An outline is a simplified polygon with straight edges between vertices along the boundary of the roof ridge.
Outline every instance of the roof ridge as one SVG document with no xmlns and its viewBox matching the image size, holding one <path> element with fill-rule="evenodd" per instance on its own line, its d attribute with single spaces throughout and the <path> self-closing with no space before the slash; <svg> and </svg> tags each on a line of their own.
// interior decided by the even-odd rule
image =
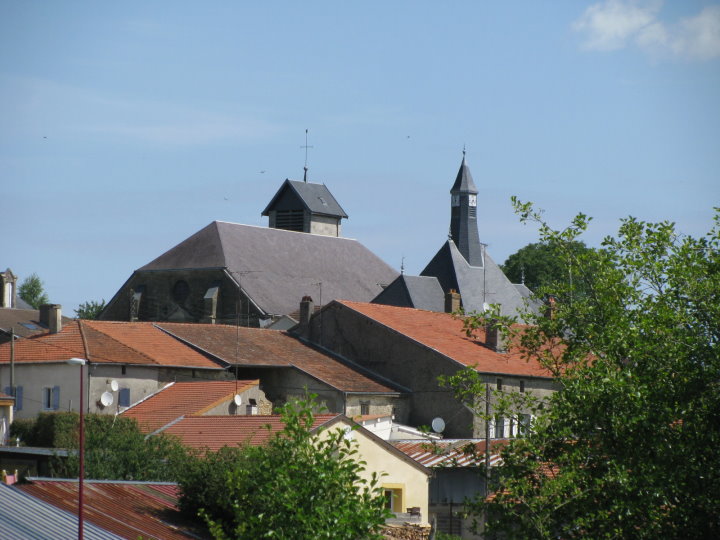
<svg viewBox="0 0 720 540">
<path fill-rule="evenodd" d="M 220 228 L 217 221 L 212 221 L 214 222 L 210 225 L 214 225 L 215 233 L 219 242 L 222 261 L 222 267 L 227 269 L 226 245 L 223 239 L 223 235 L 220 232 Z"/>
<path fill-rule="evenodd" d="M 83 329 L 82 320 L 78 318 L 77 322 L 81 338 L 86 359 L 89 363 L 91 361 L 91 357 L 88 343 Z"/>
</svg>

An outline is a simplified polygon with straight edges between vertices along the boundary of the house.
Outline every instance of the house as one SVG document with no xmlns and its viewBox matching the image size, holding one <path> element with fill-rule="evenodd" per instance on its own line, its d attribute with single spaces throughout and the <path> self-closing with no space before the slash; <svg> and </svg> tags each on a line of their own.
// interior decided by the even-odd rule
<svg viewBox="0 0 720 540">
<path fill-rule="evenodd" d="M 230 380 L 226 381 L 194 381 L 172 382 L 155 393 L 132 405 L 120 413 L 123 416 L 135 419 L 142 431 L 149 433 L 158 430 L 184 417 L 194 415 L 250 415 L 257 414 L 266 415 L 272 413 L 272 404 L 260 389 L 260 380 Z"/>
<path fill-rule="evenodd" d="M 475 337 L 466 337 L 462 321 L 450 314 L 371 303 L 343 301 L 332 301 L 295 330 L 311 343 L 322 343 L 324 348 L 408 390 L 410 415 L 402 420 L 412 426 L 430 426 L 434 418 L 443 418 L 445 426 L 444 435 L 450 437 L 485 437 L 485 423 L 455 397 L 451 389 L 439 386 L 438 376 L 452 376 L 464 367 L 474 367 L 494 390 L 529 392 L 542 399 L 558 389 L 552 375 L 534 360 L 524 360 L 517 350 L 504 351 L 497 332 L 479 329 Z M 529 410 L 520 414 L 521 426 L 516 418 L 498 417 L 491 427 L 491 437 L 498 438 L 516 436 L 530 420 Z"/>
<path fill-rule="evenodd" d="M 488 253 L 485 244 L 480 241 L 477 218 L 478 192 L 463 152 L 463 158 L 454 183 L 450 191 L 450 235 L 418 277 L 401 275 L 371 301 L 375 303 L 437 311 L 447 311 L 445 296 L 452 291 L 459 294 L 461 307 L 467 312 L 482 312 L 487 310 L 491 304 L 499 305 L 501 315 L 522 317 L 525 309 L 536 310 L 540 309 L 539 303 L 531 298 L 529 289 L 521 284 L 512 284 Z"/>
<path fill-rule="evenodd" d="M 394 415 L 402 422 L 408 415 L 407 389 L 344 358 L 286 332 L 255 328 L 244 328 L 235 326 L 181 323 L 156 323 L 156 326 L 192 348 L 206 353 L 227 365 L 237 378 L 260 379 L 260 387 L 270 401 L 277 407 L 294 398 L 302 398 L 307 392 L 317 394 L 317 401 L 330 412 L 354 416 L 365 414 L 381 414 Z"/>
<path fill-rule="evenodd" d="M 83 492 L 84 528 L 85 538 L 181 540 L 211 538 L 207 531 L 182 515 L 178 509 L 179 488 L 175 483 L 85 480 Z M 27 534 L 0 535 L 4 538 L 73 538 L 77 536 L 78 481 L 43 478 L 29 478 L 29 483 L 12 487 L 16 496 L 20 494 L 24 503 L 28 504 L 21 515 L 29 513 L 31 509 L 36 509 L 34 528 L 39 529 L 37 537 Z M 0 532 L 4 523 L 13 522 L 12 509 L 0 505 Z"/>
<path fill-rule="evenodd" d="M 217 385 L 224 393 L 208 411 L 245 413 L 249 404 L 257 412 L 271 412 L 271 408 L 308 392 L 317 394 L 319 402 L 332 412 L 350 414 L 395 414 L 400 420 L 408 416 L 406 389 L 340 357 L 285 332 L 255 328 L 206 324 L 98 321 L 75 320 L 66 325 L 58 332 L 18 341 L 0 345 L 0 388 L 10 396 L 15 388 L 15 413 L 18 418 L 34 417 L 41 411 L 78 410 L 80 373 L 77 366 L 69 365 L 68 360 L 75 357 L 88 360 L 83 370 L 86 411 L 97 413 L 116 413 L 155 394 L 172 382 L 234 381 L 228 386 Z M 233 409 L 235 379 L 261 381 L 258 388 L 241 392 L 242 407 Z M 139 412 L 188 386 L 180 385 L 162 392 L 150 403 L 138 407 Z M 197 414 L 203 407 L 183 412 Z M 193 387 L 198 393 L 203 387 Z M 14 355 L 14 369 L 10 362 Z"/>
<path fill-rule="evenodd" d="M 297 299 L 305 295 L 314 295 L 322 302 L 338 298 L 368 302 L 382 291 L 383 286 L 393 281 L 398 273 L 357 241 L 340 237 L 340 220 L 347 216 L 325 185 L 286 180 L 263 212 L 270 219 L 270 227 L 258 227 L 218 221 L 213 222 L 144 266 L 136 270 L 108 303 L 99 317 L 104 320 L 194 322 L 237 324 L 244 326 L 263 327 L 297 311 Z"/>
<path fill-rule="evenodd" d="M 0 389 L 12 396 L 14 387 L 16 418 L 32 418 L 42 411 L 78 410 L 80 394 L 80 369 L 83 374 L 85 410 L 91 413 L 115 413 L 121 408 L 152 394 L 170 382 L 196 379 L 205 380 L 226 379 L 230 377 L 223 363 L 191 348 L 149 323 L 127 323 L 75 320 L 61 327 L 60 331 L 16 341 L 0 345 Z M 68 364 L 68 359 L 79 358 L 88 361 L 84 368 Z"/>
<path fill-rule="evenodd" d="M 465 517 L 465 501 L 486 496 L 486 458 L 489 457 L 489 467 L 495 467 L 501 463 L 499 452 L 508 440 L 492 440 L 490 455 L 486 455 L 486 441 L 482 439 L 455 439 L 427 440 L 400 440 L 392 441 L 393 446 L 421 464 L 433 470 L 429 492 L 429 515 L 436 524 L 437 530 L 444 533 L 470 539 L 481 539 L 483 535 L 472 532 L 473 518 Z"/>
<path fill-rule="evenodd" d="M 360 476 L 369 481 L 374 473 L 383 473 L 380 484 L 385 490 L 393 512 L 408 520 L 408 509 L 418 508 L 421 517 L 418 522 L 428 524 L 428 484 L 431 472 L 429 468 L 412 459 L 385 441 L 341 414 L 317 414 L 310 431 L 320 437 L 330 429 L 341 429 L 358 443 L 358 458 L 365 463 L 365 469 Z M 276 433 L 283 429 L 284 425 L 279 415 L 268 416 L 196 416 L 186 417 L 166 427 L 162 432 L 178 437 L 186 446 L 199 449 L 217 450 L 225 446 L 250 445 L 263 445 Z"/>
</svg>

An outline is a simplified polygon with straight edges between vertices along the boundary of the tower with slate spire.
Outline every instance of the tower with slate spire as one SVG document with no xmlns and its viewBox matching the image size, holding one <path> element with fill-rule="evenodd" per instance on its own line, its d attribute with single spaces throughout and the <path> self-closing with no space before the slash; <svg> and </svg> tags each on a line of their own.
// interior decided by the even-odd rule
<svg viewBox="0 0 720 540">
<path fill-rule="evenodd" d="M 480 243 L 477 222 L 477 190 L 465 158 L 465 153 L 463 149 L 463 158 L 456 178 L 451 190 L 451 213 L 450 236 L 458 249 L 470 266 L 483 267 L 483 247 Z"/>
</svg>

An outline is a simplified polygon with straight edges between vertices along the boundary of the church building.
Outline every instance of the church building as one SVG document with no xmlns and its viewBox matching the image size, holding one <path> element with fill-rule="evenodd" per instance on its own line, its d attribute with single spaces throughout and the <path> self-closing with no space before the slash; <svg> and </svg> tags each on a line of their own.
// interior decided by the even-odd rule
<svg viewBox="0 0 720 540">
<path fill-rule="evenodd" d="M 520 315 L 525 305 L 525 299 L 530 297 L 531 291 L 522 284 L 512 284 L 487 252 L 486 245 L 480 241 L 477 219 L 478 193 L 463 152 L 463 158 L 454 183 L 450 191 L 450 235 L 419 276 L 401 275 L 374 299 L 374 303 L 438 311 L 451 311 L 452 302 L 445 301 L 449 296 L 459 293 L 461 307 L 467 312 L 483 312 L 492 304 L 500 304 L 502 315 Z"/>
<path fill-rule="evenodd" d="M 397 272 L 359 242 L 341 237 L 341 221 L 348 216 L 324 184 L 286 180 L 261 214 L 269 217 L 269 228 L 215 221 L 134 272 L 110 301 L 99 318 L 103 320 L 197 322 L 235 324 L 253 327 L 265 327 L 283 320 L 293 324 L 297 317 L 299 299 L 311 295 L 318 306 L 335 299 L 370 301 L 398 276 Z"/>
</svg>

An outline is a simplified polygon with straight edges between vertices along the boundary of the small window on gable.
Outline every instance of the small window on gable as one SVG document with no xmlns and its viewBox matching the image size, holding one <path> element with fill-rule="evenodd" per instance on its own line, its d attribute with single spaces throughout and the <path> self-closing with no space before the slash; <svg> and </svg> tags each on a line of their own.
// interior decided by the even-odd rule
<svg viewBox="0 0 720 540">
<path fill-rule="evenodd" d="M 519 384 L 519 391 L 522 393 L 526 392 L 525 391 L 525 381 L 521 380 Z"/>
<path fill-rule="evenodd" d="M 127 367 L 126 365 L 122 365 L 121 368 L 121 373 L 122 375 L 126 375 L 127 371 Z"/>
<path fill-rule="evenodd" d="M 502 380 L 503 379 L 500 378 L 496 379 L 496 389 L 499 391 L 503 390 L 502 389 Z"/>
<path fill-rule="evenodd" d="M 362 401 L 364 402 L 360 402 L 360 414 L 363 415 L 369 415 L 370 413 L 370 402 L 368 401 Z"/>
</svg>

